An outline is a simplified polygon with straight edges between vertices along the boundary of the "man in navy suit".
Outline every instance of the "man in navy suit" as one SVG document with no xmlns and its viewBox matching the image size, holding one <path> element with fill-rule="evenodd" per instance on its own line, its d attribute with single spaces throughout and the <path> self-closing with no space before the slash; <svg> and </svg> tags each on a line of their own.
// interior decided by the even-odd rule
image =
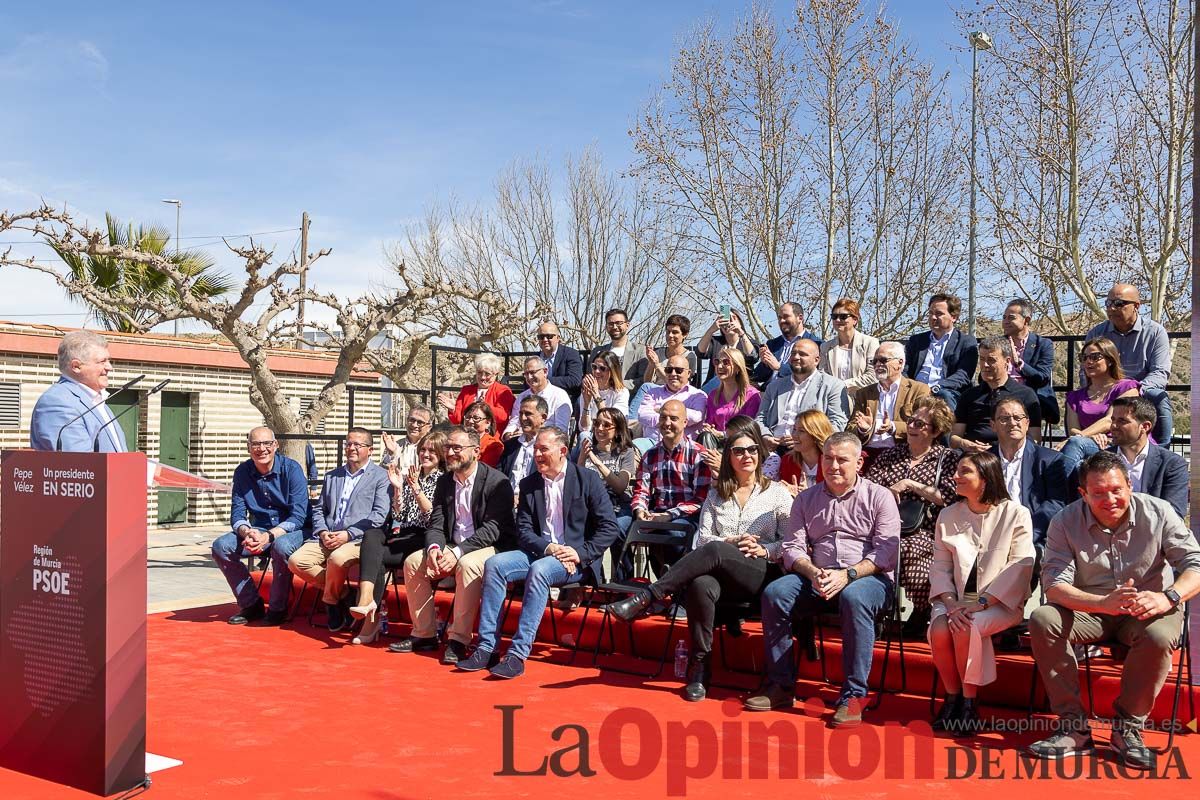
<svg viewBox="0 0 1200 800">
<path fill-rule="evenodd" d="M 457 664 L 461 671 L 478 671 L 487 668 L 497 677 L 514 678 L 521 675 L 546 607 L 550 587 L 578 584 L 589 571 L 598 577 L 603 554 L 619 535 L 611 502 L 599 473 L 580 469 L 567 458 L 567 433 L 550 425 L 538 433 L 534 453 L 537 471 L 521 481 L 517 519 L 518 549 L 493 555 L 485 564 L 479 626 L 479 645 L 468 659 Z M 500 632 L 500 614 L 510 581 L 524 579 L 525 583 L 518 629 L 502 661 L 496 653 Z"/>
<path fill-rule="evenodd" d="M 34 450 L 55 451 L 61 435 L 61 451 L 91 452 L 98 432 L 100 452 L 128 452 L 128 447 L 119 424 L 108 424 L 114 418 L 106 404 L 109 376 L 113 369 L 107 339 L 91 331 L 72 331 L 64 336 L 57 350 L 60 379 L 41 395 L 32 412 L 30 445 Z"/>
<path fill-rule="evenodd" d="M 996 402 L 991 421 L 997 440 L 990 450 L 999 456 L 1006 485 L 1011 498 L 1017 500 L 1029 510 L 1033 521 L 1033 537 L 1035 545 L 1043 546 L 1050 520 L 1066 505 L 1068 497 L 1067 475 L 1064 461 L 1060 453 L 1050 448 L 1040 446 L 1028 439 L 1030 418 L 1024 404 L 1017 397 L 1007 397 Z"/>
<path fill-rule="evenodd" d="M 334 633 L 349 626 L 347 578 L 350 568 L 359 562 L 361 542 L 366 530 L 381 529 L 391 508 L 392 485 L 386 470 L 371 460 L 374 439 L 369 430 L 355 426 L 347 432 L 345 444 L 345 463 L 325 475 L 320 501 L 313 508 L 313 533 L 317 537 L 302 544 L 288 559 L 289 569 L 304 581 L 323 588 L 323 598 L 328 610 L 328 627 Z"/>
<path fill-rule="evenodd" d="M 805 328 L 803 312 L 798 303 L 786 302 L 781 305 L 777 311 L 777 320 L 781 335 L 768 340 L 765 344 L 759 346 L 758 363 L 752 374 L 753 381 L 761 388 L 765 388 L 771 381 L 791 374 L 790 357 L 795 344 L 802 339 L 808 339 L 821 345 L 822 339 Z"/>
<path fill-rule="evenodd" d="M 562 389 L 569 395 L 574 403 L 580 395 L 583 378 L 583 364 L 580 352 L 562 343 L 557 325 L 551 321 L 538 326 L 537 338 L 542 357 L 546 364 L 549 383 Z"/>
<path fill-rule="evenodd" d="M 906 343 L 906 376 L 929 385 L 932 394 L 941 398 L 953 409 L 966 388 L 971 385 L 976 369 L 978 358 L 977 343 L 973 336 L 961 333 L 954 327 L 961 312 L 961 300 L 954 295 L 939 293 L 931 296 L 927 311 L 930 330 L 910 337 Z"/>
<path fill-rule="evenodd" d="M 1009 340 L 1015 356 L 1009 370 L 1012 379 L 1033 389 L 1037 395 L 1042 409 L 1042 420 L 1053 425 L 1060 421 L 1061 413 L 1053 388 L 1054 343 L 1029 329 L 1033 306 L 1029 301 L 1022 299 L 1012 299 L 1007 306 L 1001 320 L 1003 333 Z"/>
<path fill-rule="evenodd" d="M 1110 436 L 1114 444 L 1109 450 L 1117 453 L 1128 470 L 1132 491 L 1147 494 L 1167 501 L 1186 523 L 1187 519 L 1189 480 L 1188 464 L 1184 458 L 1166 448 L 1150 443 L 1150 432 L 1158 421 L 1154 402 L 1144 397 L 1132 396 L 1118 398 L 1112 402 Z"/>
</svg>

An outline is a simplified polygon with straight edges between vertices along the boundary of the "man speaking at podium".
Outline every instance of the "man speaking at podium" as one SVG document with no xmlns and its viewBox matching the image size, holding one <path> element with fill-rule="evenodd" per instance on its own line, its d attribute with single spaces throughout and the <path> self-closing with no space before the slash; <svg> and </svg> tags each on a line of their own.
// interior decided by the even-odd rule
<svg viewBox="0 0 1200 800">
<path fill-rule="evenodd" d="M 95 332 L 82 330 L 67 333 L 59 344 L 57 355 L 61 378 L 40 396 L 32 413 L 30 444 L 33 449 L 47 451 L 91 452 L 98 432 L 98 451 L 109 453 L 127 452 L 128 448 L 120 424 L 107 424 L 114 418 L 106 404 L 109 375 L 113 371 L 107 339 Z"/>
</svg>

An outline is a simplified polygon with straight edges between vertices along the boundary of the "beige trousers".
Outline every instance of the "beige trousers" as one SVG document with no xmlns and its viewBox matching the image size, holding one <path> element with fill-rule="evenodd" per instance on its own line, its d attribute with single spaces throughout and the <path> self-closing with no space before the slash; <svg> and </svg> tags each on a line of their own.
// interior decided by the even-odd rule
<svg viewBox="0 0 1200 800">
<path fill-rule="evenodd" d="M 466 554 L 458 560 L 454 573 L 456 585 L 452 619 L 449 628 L 449 638 L 465 645 L 470 643 L 477 619 L 482 590 L 482 579 L 485 561 L 497 552 L 494 547 L 487 547 Z M 413 623 L 412 635 L 416 638 L 434 638 L 436 634 L 436 607 L 434 601 L 435 581 L 430 580 L 426 573 L 427 551 L 419 551 L 408 555 L 403 567 L 408 606 Z"/>
<path fill-rule="evenodd" d="M 345 586 L 350 568 L 358 563 L 360 555 L 360 542 L 349 542 L 333 550 L 328 550 L 322 546 L 318 540 L 311 540 L 301 545 L 289 558 L 289 567 L 292 572 L 308 583 L 324 588 L 322 600 L 328 604 L 334 604 L 338 602 Z"/>
</svg>

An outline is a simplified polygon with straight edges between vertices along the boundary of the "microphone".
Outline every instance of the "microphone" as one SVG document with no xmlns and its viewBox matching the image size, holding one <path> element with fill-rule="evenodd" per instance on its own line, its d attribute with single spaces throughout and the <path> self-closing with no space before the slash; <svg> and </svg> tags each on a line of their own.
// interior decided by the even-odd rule
<svg viewBox="0 0 1200 800">
<path fill-rule="evenodd" d="M 57 435 L 55 451 L 62 452 L 62 436 L 65 429 L 79 420 L 112 398 L 127 390 L 145 378 L 145 373 L 132 379 L 123 385 L 105 399 L 89 407 L 61 427 Z"/>
<path fill-rule="evenodd" d="M 126 408 L 99 428 L 93 440 L 93 452 L 99 452 L 99 441 L 102 434 L 106 428 L 116 422 L 122 416 L 137 407 L 136 404 Z M 149 397 L 162 390 L 165 386 L 171 382 L 171 379 L 165 379 L 153 387 L 147 392 L 146 397 Z"/>
</svg>

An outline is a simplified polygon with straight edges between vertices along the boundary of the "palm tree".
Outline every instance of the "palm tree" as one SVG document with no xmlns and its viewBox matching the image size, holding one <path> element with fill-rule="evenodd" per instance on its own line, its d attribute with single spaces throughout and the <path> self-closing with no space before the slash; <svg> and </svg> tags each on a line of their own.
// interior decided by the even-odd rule
<svg viewBox="0 0 1200 800">
<path fill-rule="evenodd" d="M 116 298 L 150 298 L 156 300 L 169 300 L 178 296 L 178 290 L 166 275 L 148 267 L 108 256 L 94 256 L 65 251 L 55 246 L 55 251 L 77 280 L 97 287 Z M 224 273 L 214 271 L 215 261 L 208 253 L 180 251 L 176 245 L 175 253 L 166 253 L 171 236 L 164 227 L 157 225 L 134 227 L 132 223 L 126 226 L 106 213 L 107 238 L 110 245 L 127 247 L 167 258 L 192 279 L 191 291 L 202 297 L 219 297 L 234 288 L 234 281 Z M 93 308 L 91 316 L 110 331 L 139 332 L 147 330 L 160 322 L 159 315 L 147 309 L 136 309 L 129 312 L 131 319 Z M 67 292 L 73 299 L 80 299 L 76 292 Z"/>
</svg>

